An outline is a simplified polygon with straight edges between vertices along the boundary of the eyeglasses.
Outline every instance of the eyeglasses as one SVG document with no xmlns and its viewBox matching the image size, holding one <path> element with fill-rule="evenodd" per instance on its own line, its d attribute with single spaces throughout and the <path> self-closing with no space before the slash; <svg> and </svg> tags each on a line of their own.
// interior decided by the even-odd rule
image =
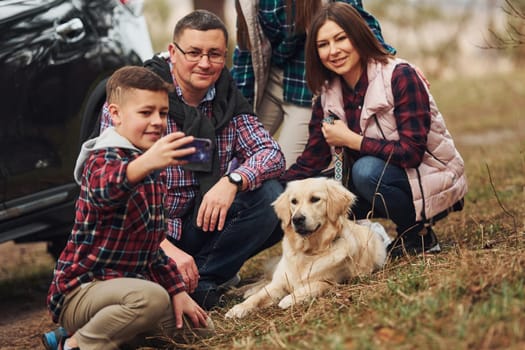
<svg viewBox="0 0 525 350">
<path fill-rule="evenodd" d="M 190 62 L 199 62 L 202 58 L 203 56 L 207 56 L 210 62 L 213 63 L 217 63 L 217 64 L 226 62 L 225 61 L 225 54 L 217 52 L 212 52 L 204 53 L 200 51 L 195 50 L 191 51 L 184 51 L 176 42 L 172 42 L 177 48 L 184 56 L 187 61 Z"/>
</svg>

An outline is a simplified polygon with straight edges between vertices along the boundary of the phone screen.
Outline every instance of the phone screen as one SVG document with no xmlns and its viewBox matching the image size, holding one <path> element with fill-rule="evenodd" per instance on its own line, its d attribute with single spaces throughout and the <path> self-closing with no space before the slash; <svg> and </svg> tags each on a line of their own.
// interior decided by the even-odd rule
<svg viewBox="0 0 525 350">
<path fill-rule="evenodd" d="M 204 138 L 195 138 L 192 142 L 184 146 L 183 148 L 187 148 L 194 147 L 196 148 L 196 152 L 181 158 L 181 160 L 186 160 L 190 163 L 206 163 L 211 161 L 212 153 L 213 148 L 211 140 Z"/>
</svg>

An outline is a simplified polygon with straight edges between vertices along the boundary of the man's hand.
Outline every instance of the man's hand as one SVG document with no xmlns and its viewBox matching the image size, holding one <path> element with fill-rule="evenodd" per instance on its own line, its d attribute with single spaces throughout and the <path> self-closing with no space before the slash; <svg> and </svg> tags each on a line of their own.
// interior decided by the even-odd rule
<svg viewBox="0 0 525 350">
<path fill-rule="evenodd" d="M 161 243 L 161 248 L 164 250 L 165 254 L 172 258 L 176 262 L 178 270 L 181 274 L 186 285 L 189 293 L 193 293 L 198 284 L 200 276 L 196 265 L 193 257 L 174 245 L 166 239 Z"/>
<path fill-rule="evenodd" d="M 233 202 L 237 191 L 237 186 L 229 181 L 227 177 L 222 177 L 204 196 L 197 215 L 197 226 L 201 228 L 204 231 L 223 230 L 228 210 Z"/>
</svg>

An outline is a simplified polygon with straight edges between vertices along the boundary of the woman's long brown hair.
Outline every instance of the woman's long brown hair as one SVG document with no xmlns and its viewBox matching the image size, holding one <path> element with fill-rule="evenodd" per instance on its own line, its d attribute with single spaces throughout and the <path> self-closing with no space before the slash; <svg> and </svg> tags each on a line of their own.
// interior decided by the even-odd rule
<svg viewBox="0 0 525 350">
<path fill-rule="evenodd" d="M 248 34 L 247 24 L 239 3 L 239 0 L 235 0 L 235 6 L 237 14 L 237 20 L 236 24 L 237 28 L 237 44 L 241 50 L 251 50 L 251 46 Z"/>
<path fill-rule="evenodd" d="M 342 28 L 351 42 L 354 48 L 359 54 L 363 68 L 370 60 L 374 60 L 386 64 L 389 58 L 393 57 L 382 45 L 374 35 L 366 23 L 357 10 L 347 3 L 341 2 L 334 2 L 323 6 L 319 12 L 313 18 L 308 32 L 305 49 L 306 67 L 306 75 L 307 85 L 314 94 L 319 94 L 326 81 L 329 81 L 334 78 L 336 74 L 324 66 L 318 54 L 317 42 L 317 36 L 319 29 L 323 26 L 326 21 L 332 21 Z"/>
<path fill-rule="evenodd" d="M 301 34 L 306 33 L 309 26 L 313 17 L 317 13 L 321 6 L 321 0 L 286 0 L 287 23 L 294 29 L 294 34 Z"/>
</svg>

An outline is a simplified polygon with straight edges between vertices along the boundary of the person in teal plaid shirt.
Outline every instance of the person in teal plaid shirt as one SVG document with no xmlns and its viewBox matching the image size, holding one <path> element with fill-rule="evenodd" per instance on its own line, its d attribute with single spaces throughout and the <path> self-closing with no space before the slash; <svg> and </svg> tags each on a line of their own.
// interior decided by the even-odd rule
<svg viewBox="0 0 525 350">
<path fill-rule="evenodd" d="M 242 1 L 236 0 L 237 19 L 237 45 L 234 51 L 232 75 L 243 95 L 252 103 L 259 119 L 271 135 L 275 135 L 285 156 L 287 167 L 294 163 L 305 147 L 308 137 L 308 126 L 311 116 L 312 94 L 306 85 L 304 46 L 306 38 L 306 29 L 313 16 L 327 0 L 260 0 Z M 361 0 L 342 1 L 355 7 L 381 43 L 390 53 L 395 54 L 396 50 L 384 42 L 378 21 L 369 13 L 364 10 Z"/>
</svg>

